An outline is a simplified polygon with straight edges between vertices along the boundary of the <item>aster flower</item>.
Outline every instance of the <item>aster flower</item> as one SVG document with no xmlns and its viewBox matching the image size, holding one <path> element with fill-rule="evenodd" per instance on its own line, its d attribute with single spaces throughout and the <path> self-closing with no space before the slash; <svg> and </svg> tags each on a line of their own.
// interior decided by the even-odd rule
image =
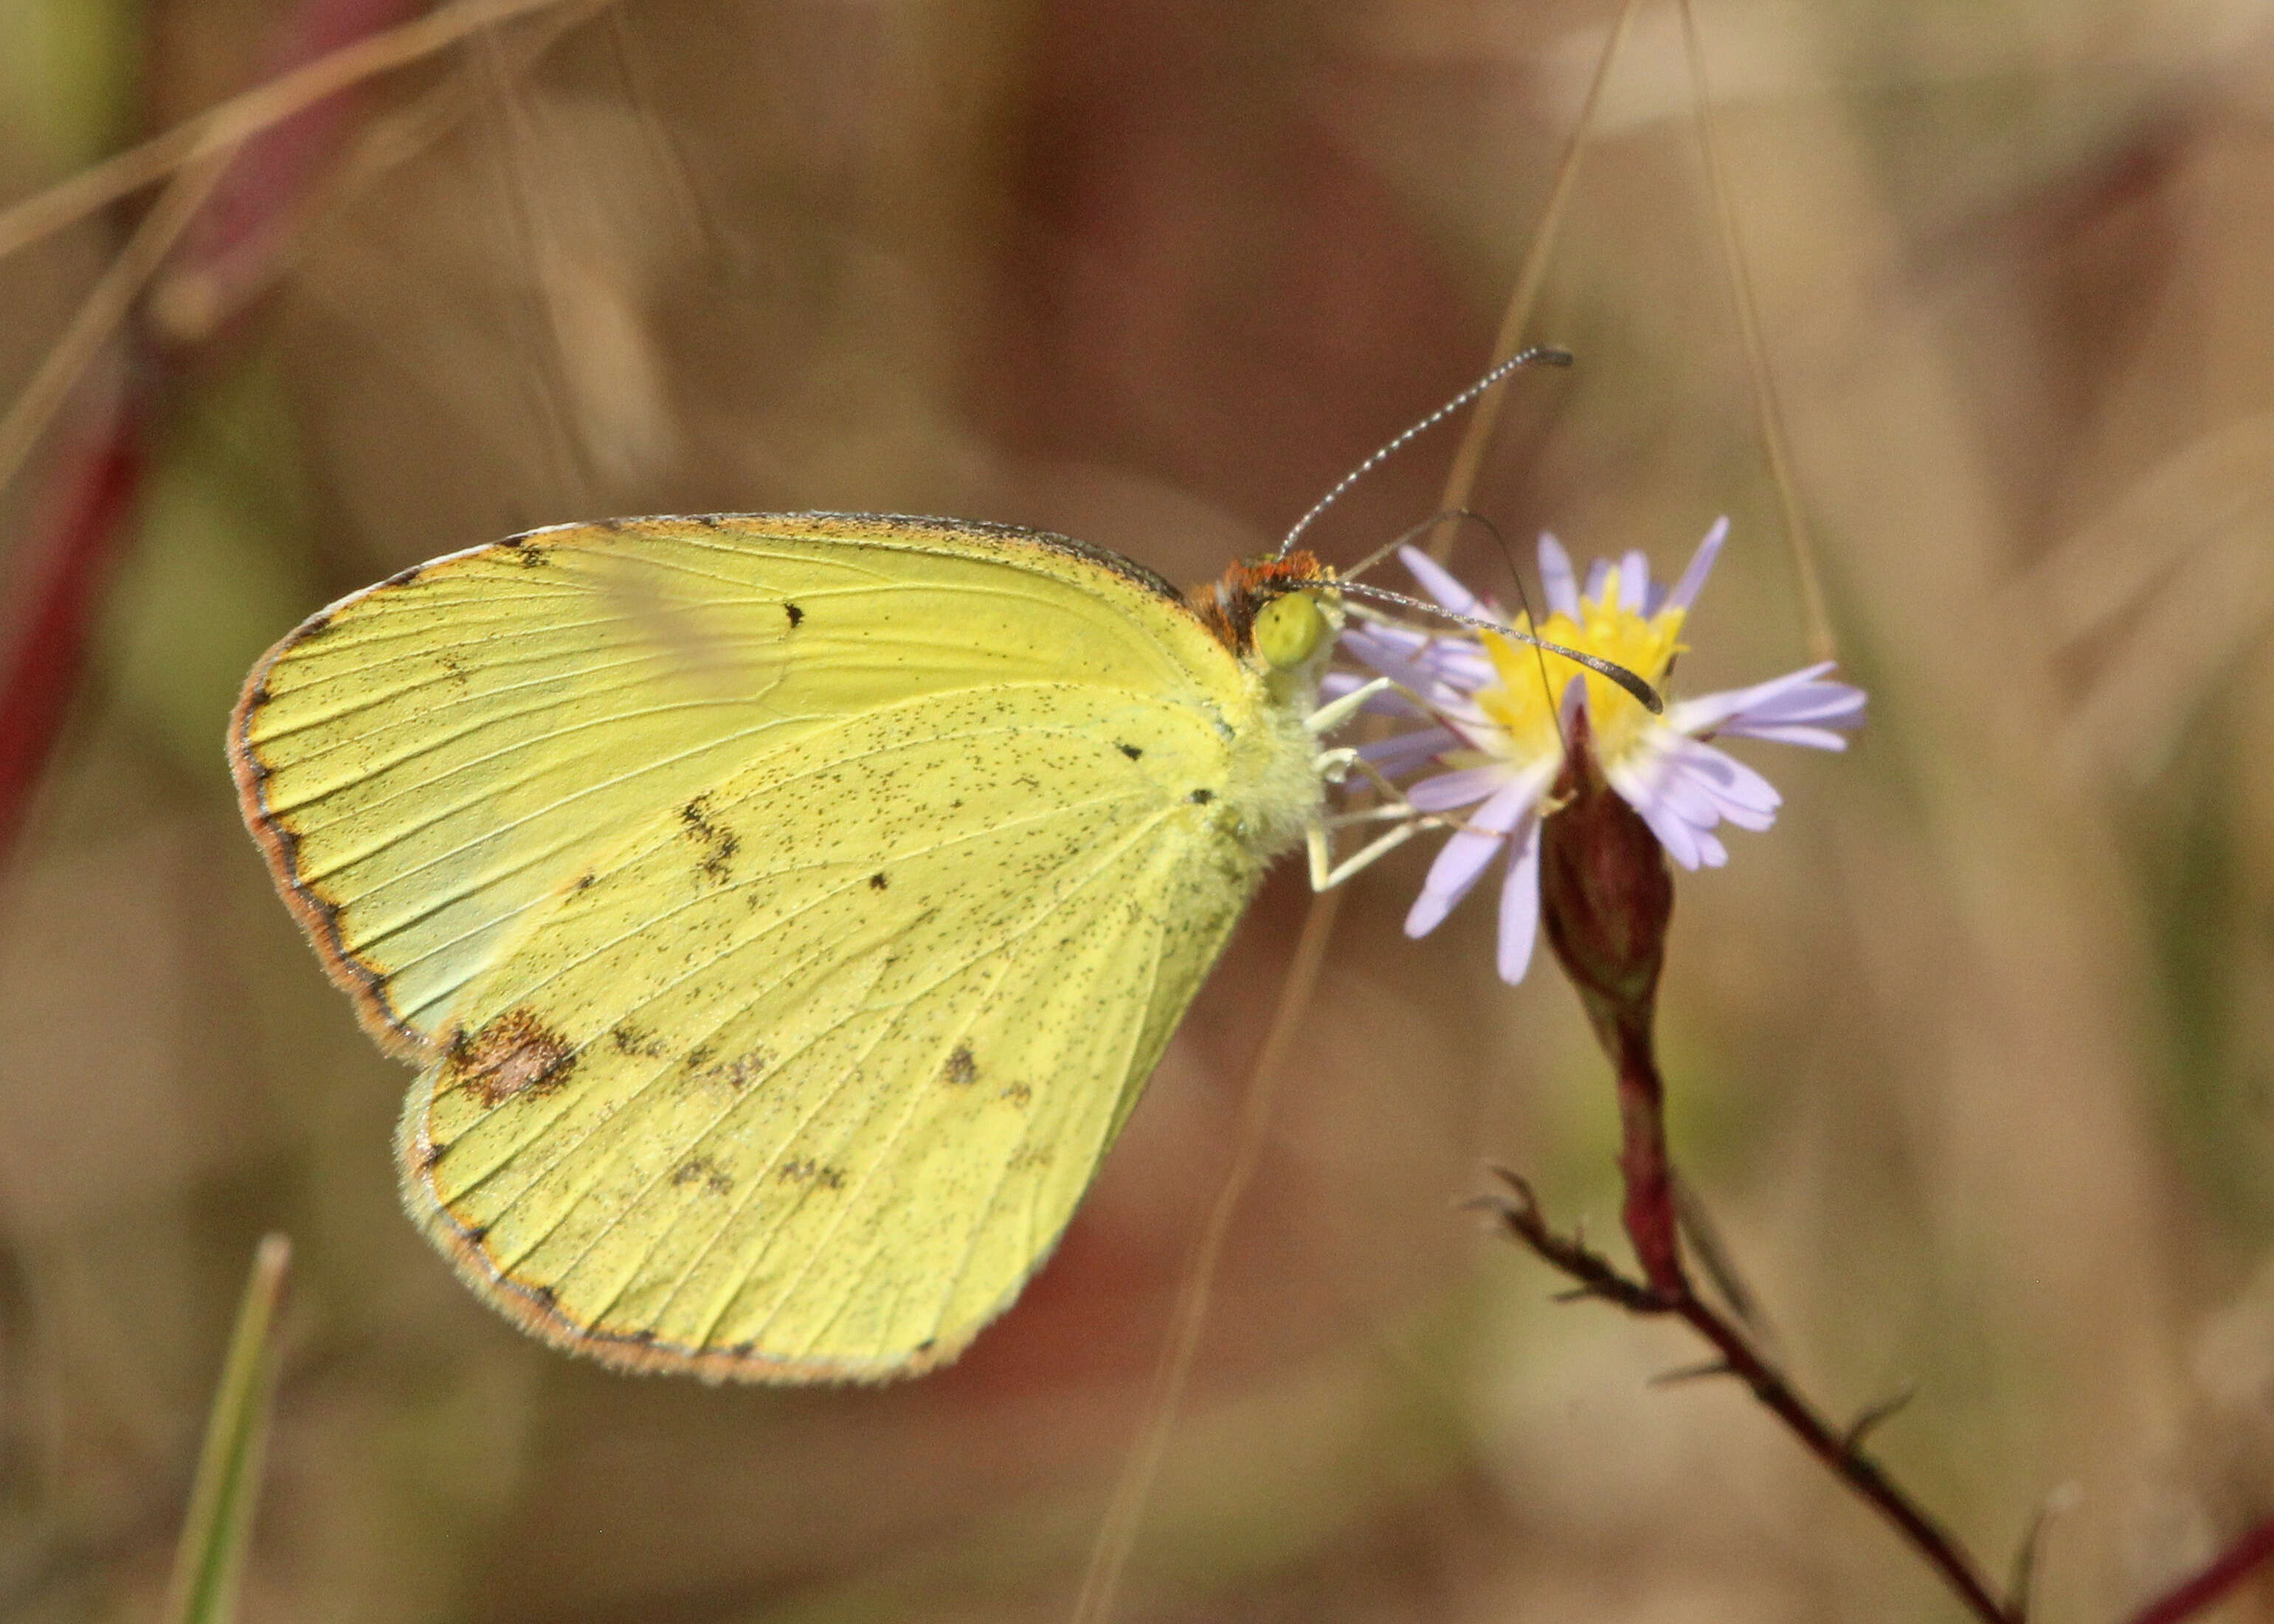
<svg viewBox="0 0 2274 1624">
<path fill-rule="evenodd" d="M 1540 838 L 1576 717 L 1584 709 L 1592 755 L 1606 783 L 1639 815 L 1669 857 L 1687 869 L 1723 865 L 1728 853 L 1715 831 L 1721 823 L 1756 831 L 1771 827 L 1782 798 L 1763 776 L 1706 741 L 1742 736 L 1837 751 L 1863 717 L 1864 691 L 1825 678 L 1832 663 L 1817 664 L 1749 688 L 1670 701 L 1656 717 L 1612 681 L 1567 659 L 1487 631 L 1472 638 L 1355 618 L 1342 639 L 1346 650 L 1407 691 L 1389 703 L 1422 725 L 1364 751 L 1374 768 L 1392 777 L 1434 764 L 1445 769 L 1407 786 L 1406 799 L 1421 814 L 1462 814 L 1460 826 L 1440 851 L 1404 924 L 1414 938 L 1435 928 L 1479 882 L 1496 854 L 1508 853 L 1500 913 L 1498 972 L 1507 982 L 1521 981 L 1532 959 L 1540 918 Z M 1510 620 L 1415 548 L 1401 549 L 1400 558 L 1428 596 L 1456 614 L 1484 618 L 1623 665 L 1662 689 L 1679 654 L 1684 621 L 1728 535 L 1725 519 L 1715 523 L 1672 589 L 1653 582 L 1642 553 L 1595 561 L 1582 590 L 1568 554 L 1553 536 L 1542 535 L 1538 553 L 1548 615 L 1536 629 L 1523 614 Z"/>
</svg>

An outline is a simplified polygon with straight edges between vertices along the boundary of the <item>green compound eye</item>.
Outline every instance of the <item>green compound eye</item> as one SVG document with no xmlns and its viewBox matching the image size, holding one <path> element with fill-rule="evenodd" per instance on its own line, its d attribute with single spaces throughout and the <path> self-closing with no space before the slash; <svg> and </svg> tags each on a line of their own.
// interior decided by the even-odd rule
<svg viewBox="0 0 2274 1624">
<path fill-rule="evenodd" d="M 1315 600 L 1307 593 L 1291 592 L 1274 598 L 1256 612 L 1252 627 L 1253 645 L 1274 668 L 1285 669 L 1303 664 L 1317 649 L 1326 631 L 1326 620 Z"/>
</svg>

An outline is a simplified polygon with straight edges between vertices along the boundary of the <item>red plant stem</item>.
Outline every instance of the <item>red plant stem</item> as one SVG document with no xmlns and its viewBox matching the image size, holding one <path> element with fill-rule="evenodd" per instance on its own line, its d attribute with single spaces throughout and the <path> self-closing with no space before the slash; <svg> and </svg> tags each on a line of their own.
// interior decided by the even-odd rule
<svg viewBox="0 0 2274 1624">
<path fill-rule="evenodd" d="M 2270 1557 L 2274 1557 L 2274 1517 L 2256 1525 L 2198 1574 L 2133 1616 L 2129 1624 L 2172 1624 L 2197 1614 L 2227 1595 Z"/>
<path fill-rule="evenodd" d="M 299 217 L 348 134 L 363 97 L 353 88 L 330 95 L 250 139 L 236 153 L 221 183 L 186 232 L 169 269 L 175 289 L 198 286 L 198 321 L 169 337 L 203 339 L 218 321 L 237 313 L 249 295 L 266 288 L 282 240 Z M 408 19 L 420 9 L 417 0 L 304 0 L 296 11 L 281 19 L 263 58 L 271 77 L 283 74 Z"/>
<path fill-rule="evenodd" d="M 1675 1301 L 1695 1298 L 1682 1260 L 1671 1168 L 1664 1128 L 1662 1081 L 1655 1064 L 1645 1011 L 1640 1019 L 1621 1018 L 1613 1028 L 1622 1129 L 1621 1169 L 1624 1192 L 1623 1222 L 1646 1281 L 1656 1292 Z"/>
<path fill-rule="evenodd" d="M 16 554 L 23 575 L 8 585 L 8 597 L 24 607 L 6 630 L 0 672 L 0 861 L 11 850 L 62 727 L 80 674 L 107 568 L 141 484 L 155 382 L 184 360 L 157 338 L 138 312 L 124 335 L 129 385 L 80 380 L 77 411 L 101 419 L 84 448 L 59 457 L 30 536 Z M 337 94 L 254 140 L 192 223 L 175 267 L 243 276 L 245 256 L 259 252 L 306 195 L 342 133 L 352 102 Z M 282 71 L 397 20 L 415 9 L 411 0 L 305 0 L 280 30 L 271 65 Z"/>
<path fill-rule="evenodd" d="M 1871 1458 L 1853 1446 L 1776 1370 L 1759 1356 L 1740 1331 L 1694 1293 L 1685 1293 L 1671 1309 L 1717 1349 L 1728 1368 L 1829 1470 L 1892 1525 L 1938 1571 L 1976 1615 L 1991 1624 L 2017 1624 L 2018 1614 L 1997 1597 L 1969 1552 Z"/>
<path fill-rule="evenodd" d="M 14 628 L 0 686 L 0 861 L 5 858 L 21 828 L 33 792 L 68 713 L 113 542 L 140 487 L 144 467 L 141 395 L 130 387 L 116 396 L 107 420 L 82 450 L 64 459 L 47 515 L 35 530 L 30 567 L 40 573 L 24 595 L 28 610 Z"/>
</svg>

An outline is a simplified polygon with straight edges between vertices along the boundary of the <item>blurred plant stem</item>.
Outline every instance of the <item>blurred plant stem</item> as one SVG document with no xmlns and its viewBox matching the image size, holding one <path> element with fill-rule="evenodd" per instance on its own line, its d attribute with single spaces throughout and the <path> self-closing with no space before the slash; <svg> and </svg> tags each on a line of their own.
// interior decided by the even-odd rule
<svg viewBox="0 0 2274 1624">
<path fill-rule="evenodd" d="M 1215 1200 L 1181 1286 L 1141 1431 L 1118 1477 L 1088 1562 L 1073 1617 L 1076 1624 L 1111 1617 L 1197 1348 L 1224 1241 L 1251 1177 L 1268 1124 L 1276 1071 L 1295 1029 L 1310 1005 L 1344 893 L 1339 888 L 1313 897 L 1292 961 L 1281 984 L 1271 1026 L 1247 1077 L 1234 1162 Z M 1639 0 L 1623 0 L 1616 22 L 1608 36 L 1556 169 L 1551 192 L 1503 315 L 1491 358 L 1495 367 L 1517 355 L 1544 282 L 1586 141 L 1593 130 L 1605 82 L 1627 34 Z M 1441 513 L 1466 507 L 1498 417 L 1502 395 L 1495 389 L 1476 401 L 1454 455 L 1439 505 Z M 1445 521 L 1434 526 L 1429 549 L 1441 563 L 1449 553 L 1457 525 Z"/>
<path fill-rule="evenodd" d="M 74 444 L 53 463 L 34 533 L 18 552 L 19 576 L 8 598 L 20 605 L 0 650 L 0 860 L 10 851 L 63 726 L 84 664 L 96 604 L 136 506 L 164 380 L 189 370 L 253 293 L 266 287 L 353 126 L 352 88 L 376 73 L 417 60 L 516 16 L 561 6 L 561 0 L 471 0 L 416 18 L 413 0 L 305 0 L 280 20 L 261 86 L 0 213 L 0 255 L 13 251 L 159 178 L 170 178 L 26 387 L 0 416 L 0 485 L 11 479 L 58 417 L 73 423 Z M 578 19 L 598 8 L 590 1 L 567 11 Z"/>
<path fill-rule="evenodd" d="M 1803 631 L 1813 661 L 1834 659 L 1836 649 L 1816 555 L 1788 443 L 1783 414 L 1762 334 L 1758 299 L 1721 155 L 1705 54 L 1691 0 L 1680 0 L 1679 10 L 1700 158 L 1705 168 L 1724 274 L 1746 368 L 1758 436 L 1777 498 L 1802 610 Z"/>
<path fill-rule="evenodd" d="M 26 543 L 13 598 L 26 606 L 16 619 L 0 684 L 0 860 L 11 849 L 70 703 L 111 544 L 134 505 L 147 457 L 139 420 L 145 411 L 139 391 L 121 390 L 99 432 L 85 435 L 63 455 L 33 538 Z"/>
<path fill-rule="evenodd" d="M 2202 1569 L 2131 1617 L 2130 1624 L 2180 1624 L 2180 1620 L 2194 1617 L 2228 1596 L 2274 1554 L 2274 1517 L 2255 1525 Z"/>
<path fill-rule="evenodd" d="M 202 1446 L 162 1614 L 162 1624 L 225 1624 L 235 1616 L 237 1585 L 256 1509 L 276 1375 L 271 1332 L 291 1255 L 289 1238 L 273 1232 L 259 1242 Z"/>
<path fill-rule="evenodd" d="M 1556 167 L 1547 201 L 1532 234 L 1489 357 L 1495 365 L 1519 351 L 1542 290 L 1577 178 L 1581 156 L 1594 129 L 1605 85 L 1630 32 L 1639 0 L 1623 0 L 1608 32 Z M 1465 425 L 1450 465 L 1439 506 L 1442 513 L 1467 508 L 1500 417 L 1503 396 L 1496 391 L 1480 401 Z M 1457 525 L 1449 520 L 1434 526 L 1427 550 L 1441 564 L 1449 561 Z"/>
<path fill-rule="evenodd" d="M 484 30 L 561 4 L 561 0 L 462 0 L 392 27 L 381 27 L 382 16 L 365 13 L 362 26 L 373 31 L 305 60 L 282 62 L 275 78 L 0 213 L 0 256 L 13 252 L 202 157 L 230 154 L 305 111 L 375 76 L 433 55 Z M 301 19 L 285 23 L 280 34 L 312 50 L 339 32 L 328 25 L 324 14 L 364 11 L 359 0 L 304 0 Z M 409 12 L 411 0 L 395 0 L 372 11 Z"/>
</svg>

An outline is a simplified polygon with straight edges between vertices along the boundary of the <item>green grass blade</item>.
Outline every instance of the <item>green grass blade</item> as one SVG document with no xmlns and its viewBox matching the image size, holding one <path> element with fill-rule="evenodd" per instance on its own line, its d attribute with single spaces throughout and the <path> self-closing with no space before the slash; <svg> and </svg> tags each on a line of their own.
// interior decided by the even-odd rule
<svg viewBox="0 0 2274 1624">
<path fill-rule="evenodd" d="M 274 1232 L 263 1237 L 255 1253 L 201 1450 L 162 1616 L 165 1624 L 229 1624 L 235 1615 L 237 1583 L 258 1502 L 275 1372 L 271 1332 L 290 1255 L 289 1237 Z"/>
</svg>

